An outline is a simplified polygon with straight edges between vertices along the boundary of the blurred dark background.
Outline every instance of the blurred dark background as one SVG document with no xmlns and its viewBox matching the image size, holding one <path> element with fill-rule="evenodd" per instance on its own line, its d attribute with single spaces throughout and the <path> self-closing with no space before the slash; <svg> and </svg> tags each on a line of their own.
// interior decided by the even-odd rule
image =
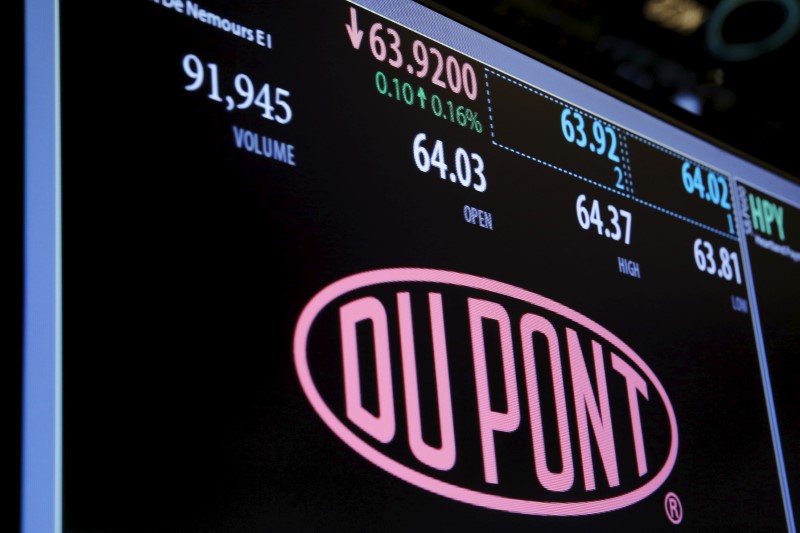
<svg viewBox="0 0 800 533">
<path fill-rule="evenodd" d="M 623 95 L 782 173 L 800 177 L 800 160 L 794 151 L 798 141 L 796 130 L 800 116 L 794 72 L 800 59 L 800 0 L 489 0 L 478 2 L 465 2 L 458 0 L 422 0 L 423 4 L 445 12 L 456 13 L 524 48 L 531 50 L 543 58 Z"/>
</svg>

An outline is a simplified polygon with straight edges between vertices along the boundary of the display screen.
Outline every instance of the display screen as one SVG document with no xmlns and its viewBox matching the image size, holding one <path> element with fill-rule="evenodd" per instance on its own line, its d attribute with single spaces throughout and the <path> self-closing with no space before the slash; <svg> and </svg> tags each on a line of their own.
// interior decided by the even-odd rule
<svg viewBox="0 0 800 533">
<path fill-rule="evenodd" d="M 28 55 L 51 60 L 28 73 L 29 97 L 27 121 L 26 300 L 22 531 L 425 531 L 445 529 L 515 531 L 795 531 L 800 491 L 800 437 L 796 355 L 800 341 L 800 186 L 795 178 L 783 176 L 571 76 L 426 5 L 409 1 L 248 2 L 145 0 L 101 5 L 37 3 L 41 42 L 29 37 Z"/>
</svg>

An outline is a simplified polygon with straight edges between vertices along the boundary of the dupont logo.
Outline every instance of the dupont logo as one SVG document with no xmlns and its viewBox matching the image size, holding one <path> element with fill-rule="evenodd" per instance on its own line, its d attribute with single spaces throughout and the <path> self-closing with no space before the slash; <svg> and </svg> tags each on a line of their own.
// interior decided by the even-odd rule
<svg viewBox="0 0 800 533">
<path fill-rule="evenodd" d="M 664 388 L 646 362 L 618 337 L 586 316 L 538 294 L 502 282 L 461 273 L 426 269 L 401 268 L 363 272 L 332 283 L 312 298 L 301 313 L 294 335 L 295 365 L 302 388 L 319 417 L 342 441 L 375 465 L 405 481 L 442 496 L 492 509 L 535 515 L 582 515 L 611 511 L 636 503 L 659 489 L 671 472 L 677 456 L 678 436 L 674 411 Z"/>
</svg>

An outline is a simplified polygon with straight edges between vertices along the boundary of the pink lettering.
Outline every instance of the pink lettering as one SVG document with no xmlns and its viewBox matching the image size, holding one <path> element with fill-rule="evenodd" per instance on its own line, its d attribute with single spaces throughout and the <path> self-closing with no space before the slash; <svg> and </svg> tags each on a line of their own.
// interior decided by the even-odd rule
<svg viewBox="0 0 800 533">
<path fill-rule="evenodd" d="M 468 298 L 469 318 L 477 396 L 479 424 L 484 466 L 484 476 L 486 483 L 498 484 L 494 437 L 494 431 L 512 432 L 518 428 L 520 416 L 510 320 L 504 308 L 499 304 L 478 299 Z M 507 412 L 492 411 L 491 407 L 483 328 L 483 319 L 489 319 L 497 322 L 500 329 L 500 338 L 507 407 Z"/>
<path fill-rule="evenodd" d="M 631 422 L 639 476 L 643 476 L 648 471 L 644 447 L 643 435 L 638 402 L 637 392 L 641 394 L 645 399 L 649 399 L 648 397 L 647 384 L 632 367 L 615 354 L 611 352 L 612 367 L 625 378 L 626 384 Z"/>
<path fill-rule="evenodd" d="M 401 479 L 435 493 L 480 506 L 523 514 L 564 516 L 594 514 L 628 506 L 652 494 L 665 482 L 675 464 L 678 444 L 676 416 L 662 384 L 640 356 L 608 330 L 570 308 L 519 287 L 463 273 L 426 269 L 403 268 L 372 271 L 350 276 L 329 285 L 308 302 L 297 323 L 294 340 L 295 367 L 304 392 L 321 419 L 344 442 L 367 460 Z M 448 357 L 463 356 L 447 344 L 466 332 L 458 328 L 445 329 L 443 293 L 454 290 L 466 307 L 475 386 L 477 420 L 457 425 L 461 433 L 456 441 L 456 410 L 456 384 L 449 370 Z M 605 365 L 607 357 L 616 374 L 624 378 L 638 478 L 656 472 L 640 485 L 632 483 L 611 495 L 597 490 L 598 459 L 610 488 L 621 485 L 617 458 Z M 540 489 L 530 486 L 530 497 L 516 487 L 501 487 L 499 454 L 518 453 L 521 448 L 533 451 L 509 458 L 522 468 L 531 461 Z M 324 395 L 337 394 L 328 382 L 319 390 L 311 365 L 330 357 L 341 357 L 343 406 L 337 398 L 330 404 Z M 643 419 L 654 409 L 662 409 L 669 427 L 670 441 L 653 443 L 653 450 L 646 450 Z M 409 453 L 396 456 L 395 445 L 383 448 L 397 436 L 395 402 L 404 402 Z M 384 300 L 364 295 L 332 309 L 336 301 L 355 291 L 400 282 L 395 297 Z M 410 283 L 425 283 L 429 315 L 414 321 Z M 316 324 L 335 321 L 338 313 L 341 355 L 318 341 L 329 340 L 330 325 L 318 329 Z M 524 380 L 531 434 L 520 430 L 521 404 L 517 370 Z M 457 445 L 480 440 L 482 468 L 464 452 L 457 454 Z M 431 473 L 453 471 L 457 463 L 466 485 Z M 432 378 L 419 374 L 422 357 L 432 357 Z M 513 308 L 485 299 L 489 293 L 519 303 Z M 423 424 L 432 416 L 439 426 L 423 434 Z M 323 349 L 308 357 L 309 339 L 316 336 L 315 349 Z M 580 461 L 584 482 L 576 484 L 576 461 Z M 521 302 L 534 311 L 511 315 Z M 393 382 L 392 365 L 402 376 L 402 385 Z M 657 468 L 648 463 L 647 451 L 660 461 Z M 542 491 L 565 494 L 553 502 Z M 553 317 L 565 320 L 570 326 L 556 328 Z M 518 448 L 519 439 L 531 438 L 530 447 Z M 397 324 L 390 324 L 388 316 L 395 316 L 391 305 L 396 305 Z M 464 291 L 477 290 L 481 298 L 469 297 Z M 443 290 L 430 293 L 429 284 L 437 284 Z M 621 381 L 612 376 L 611 386 L 621 388 Z M 431 398 L 429 406 L 421 401 L 423 392 Z M 676 512 L 676 503 L 668 502 L 667 511 Z M 514 343 L 519 342 L 521 354 L 515 354 Z M 578 438 L 573 447 L 572 435 L 577 429 Z M 569 366 L 566 384 L 563 364 Z M 498 375 L 488 376 L 496 364 Z M 490 492 L 480 485 L 493 484 Z M 515 355 L 523 360 L 519 370 Z M 583 351 L 591 345 L 591 357 Z"/>
<path fill-rule="evenodd" d="M 445 471 L 453 468 L 456 458 L 456 449 L 449 377 L 447 363 L 447 353 L 441 295 L 437 293 L 429 293 L 430 319 L 432 333 L 435 377 L 441 438 L 441 448 L 436 448 L 425 443 L 422 436 L 417 371 L 411 308 L 409 292 L 397 293 L 405 397 L 410 447 L 415 457 L 428 466 Z"/>
<path fill-rule="evenodd" d="M 528 395 L 534 459 L 537 477 L 544 488 L 556 492 L 568 491 L 573 485 L 574 475 L 565 395 L 558 337 L 552 324 L 541 316 L 527 314 L 522 317 L 520 325 L 523 357 Z M 547 465 L 537 374 L 534 360 L 533 333 L 541 333 L 546 337 L 548 345 L 555 402 L 562 468 L 561 472 L 551 472 Z"/>
<path fill-rule="evenodd" d="M 341 336 L 344 372 L 344 384 L 347 416 L 357 426 L 380 442 L 387 443 L 393 439 L 395 432 L 394 400 L 393 400 L 388 327 L 385 309 L 379 300 L 373 297 L 365 297 L 344 305 L 340 309 Z M 375 415 L 363 407 L 362 403 L 356 327 L 358 323 L 367 320 L 372 321 L 378 392 L 379 415 Z"/>
<path fill-rule="evenodd" d="M 596 341 L 592 341 L 592 346 L 597 383 L 599 402 L 593 391 L 578 338 L 574 330 L 566 328 L 570 366 L 572 374 L 575 407 L 576 411 L 585 487 L 587 491 L 596 490 L 589 432 L 589 422 L 598 445 L 603 465 L 610 487 L 619 486 L 619 478 L 604 366 L 601 347 Z"/>
</svg>

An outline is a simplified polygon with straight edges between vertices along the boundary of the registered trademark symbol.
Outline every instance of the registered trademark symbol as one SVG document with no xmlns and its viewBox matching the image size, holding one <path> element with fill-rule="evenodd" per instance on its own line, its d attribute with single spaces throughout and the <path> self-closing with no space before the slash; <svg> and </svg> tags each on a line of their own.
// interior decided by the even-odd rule
<svg viewBox="0 0 800 533">
<path fill-rule="evenodd" d="M 682 521 L 683 515 L 683 511 L 681 502 L 677 495 L 672 492 L 666 494 L 664 501 L 664 506 L 667 517 L 672 523 L 677 525 Z"/>
</svg>

